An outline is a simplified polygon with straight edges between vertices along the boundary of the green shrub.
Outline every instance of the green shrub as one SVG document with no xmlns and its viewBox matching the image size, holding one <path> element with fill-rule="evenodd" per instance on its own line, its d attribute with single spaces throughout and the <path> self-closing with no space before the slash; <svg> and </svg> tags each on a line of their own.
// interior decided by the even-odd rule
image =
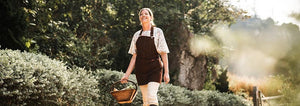
<svg viewBox="0 0 300 106">
<path fill-rule="evenodd" d="M 246 106 L 250 104 L 250 102 L 237 95 L 225 93 L 221 93 L 217 91 L 209 91 L 205 90 L 199 91 L 196 90 L 192 91 L 188 90 L 185 88 L 177 86 L 175 86 L 171 84 L 166 84 L 162 83 L 160 87 L 158 92 L 159 104 L 163 106 L 233 106 L 231 105 L 240 106 Z M 114 105 L 118 105 L 116 100 L 110 95 L 110 88 L 112 84 L 116 81 L 119 81 L 120 79 L 124 74 L 125 73 L 120 72 L 102 69 L 103 70 L 97 70 L 95 74 L 99 79 L 99 85 L 100 95 L 99 102 L 110 106 Z M 138 93 L 132 105 L 141 105 L 142 103 L 142 98 L 140 90 L 138 88 Z M 136 82 L 135 75 L 132 74 L 129 78 L 131 80 L 135 82 Z"/>
<path fill-rule="evenodd" d="M 0 50 L 0 103 L 4 105 L 95 105 L 95 101 L 99 98 L 97 86 L 98 84 L 95 77 L 89 72 L 81 68 L 70 68 L 66 67 L 65 63 L 59 61 L 53 60 L 44 55 L 17 51 L 7 50 Z"/>
</svg>

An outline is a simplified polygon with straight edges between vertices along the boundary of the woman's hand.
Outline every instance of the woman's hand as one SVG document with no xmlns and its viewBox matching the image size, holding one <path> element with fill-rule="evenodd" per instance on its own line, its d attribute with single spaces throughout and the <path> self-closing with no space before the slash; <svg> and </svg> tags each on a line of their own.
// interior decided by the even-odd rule
<svg viewBox="0 0 300 106">
<path fill-rule="evenodd" d="M 128 81 L 128 77 L 130 77 L 125 74 L 121 79 L 121 81 L 120 79 L 121 83 L 127 83 Z"/>
<path fill-rule="evenodd" d="M 169 75 L 168 73 L 164 73 L 164 80 L 165 84 L 168 84 L 170 80 Z"/>
</svg>

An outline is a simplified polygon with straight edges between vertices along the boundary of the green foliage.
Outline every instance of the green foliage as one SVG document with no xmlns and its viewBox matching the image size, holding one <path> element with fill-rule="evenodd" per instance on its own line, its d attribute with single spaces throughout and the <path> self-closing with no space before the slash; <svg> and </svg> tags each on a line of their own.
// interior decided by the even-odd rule
<svg viewBox="0 0 300 106">
<path fill-rule="evenodd" d="M 215 84 L 217 90 L 221 92 L 229 92 L 229 85 L 227 73 L 228 72 L 227 69 L 226 69 L 222 70 L 222 71 L 218 78 L 214 84 Z"/>
<path fill-rule="evenodd" d="M 216 0 L 200 0 L 184 1 L 180 0 L 170 1 L 166 0 L 154 1 L 147 1 L 131 0 L 127 1 L 113 0 L 90 1 L 82 0 L 73 1 L 69 0 L 53 1 L 45 1 L 28 0 L 18 2 L 19 6 L 15 6 L 23 11 L 19 14 L 24 16 L 25 21 L 23 26 L 27 26 L 24 34 L 22 34 L 24 40 L 21 45 L 25 45 L 24 47 L 31 52 L 41 52 L 53 58 L 61 60 L 68 63 L 68 65 L 76 65 L 87 69 L 108 68 L 119 70 L 126 70 L 130 57 L 127 53 L 132 36 L 134 32 L 140 29 L 138 16 L 137 13 L 143 7 L 149 7 L 154 11 L 155 19 L 155 23 L 164 30 L 167 41 L 171 51 L 175 50 L 182 43 L 178 37 L 181 33 L 173 32 L 181 28 L 177 26 L 189 26 L 196 32 L 208 32 L 212 25 L 224 21 L 228 22 L 233 20 L 232 12 L 223 2 Z M 200 14 L 202 16 L 197 16 L 195 15 L 200 12 L 205 12 Z M 3 3 L 5 5 L 13 2 L 12 1 Z M 212 15 L 210 17 L 206 17 L 207 13 Z M 197 29 L 205 29 L 205 31 L 199 30 Z M 199 25 L 199 22 L 204 22 Z"/>
<path fill-rule="evenodd" d="M 190 1 L 176 0 L 171 1 L 167 0 L 152 1 L 154 0 L 141 1 L 139 0 L 102 0 L 98 1 L 90 0 L 78 0 L 74 1 L 70 0 L 54 0 L 50 1 L 40 0 L 25 0 L 20 2 L 19 0 L 20 6 L 15 6 L 24 11 L 19 15 L 24 14 L 25 23 L 26 29 L 23 35 L 25 40 L 23 44 L 29 52 L 39 52 L 55 59 L 63 61 L 69 66 L 73 66 L 74 65 L 88 69 L 94 70 L 102 68 L 118 70 L 126 70 L 131 56 L 127 53 L 132 36 L 135 32 L 141 28 L 137 13 L 143 7 L 148 7 L 152 9 L 154 13 L 155 21 L 156 25 L 164 30 L 164 33 L 171 52 L 174 52 L 169 56 L 171 61 L 177 54 L 173 51 L 175 51 L 187 42 L 181 39 L 181 36 L 186 36 L 177 30 L 189 28 L 188 33 L 209 33 L 213 25 L 222 22 L 232 22 L 236 16 L 241 14 L 241 11 L 233 9 L 220 0 L 188 0 Z M 212 77 L 207 78 L 207 89 L 214 89 Z M 170 76 L 176 76 L 176 70 L 170 70 Z M 177 70 L 177 66 L 170 66 Z M 194 34 L 197 35 L 205 35 L 203 34 Z"/>
<path fill-rule="evenodd" d="M 104 69 L 95 71 L 93 73 L 85 71 L 84 69 L 76 67 L 71 68 L 67 68 L 64 63 L 54 60 L 42 55 L 24 52 L 8 50 L 0 50 L 0 59 L 2 60 L 0 64 L 1 73 L 0 80 L 0 96 L 2 104 L 11 105 L 15 104 L 18 105 L 37 105 L 35 104 L 44 105 L 96 105 L 94 104 L 102 105 L 118 105 L 115 99 L 110 94 L 110 88 L 114 82 L 119 81 L 124 74 L 121 72 L 113 71 Z M 240 97 L 225 93 L 220 93 L 216 91 L 191 91 L 179 86 L 174 86 L 171 84 L 162 84 L 159 89 L 158 95 L 160 104 L 168 106 L 174 105 L 178 106 L 185 105 L 197 105 L 201 104 L 206 105 L 218 105 L 225 106 L 233 104 L 240 105 L 246 105 L 249 103 Z M 132 105 L 138 105 L 142 104 L 142 97 L 139 90 L 138 94 Z M 135 75 L 131 75 L 129 79 L 136 82 Z"/>
<path fill-rule="evenodd" d="M 23 8 L 25 11 L 26 16 L 26 20 L 29 25 L 26 35 L 26 38 L 31 39 L 32 42 L 27 43 L 30 52 L 40 52 L 49 56 L 49 57 L 57 59 L 66 62 L 70 66 L 74 65 L 88 69 L 104 68 L 108 68 L 111 66 L 112 62 L 111 50 L 114 43 L 110 39 L 105 33 L 103 26 L 105 26 L 102 19 L 102 12 L 105 16 L 105 8 L 101 8 L 105 5 L 101 2 L 93 1 L 87 1 L 83 0 L 75 1 L 66 0 L 58 1 L 41 1 L 29 0 L 27 1 L 23 1 Z"/>
<path fill-rule="evenodd" d="M 211 56 L 210 58 L 209 56 L 207 67 L 208 71 L 204 87 L 205 90 L 217 90 L 221 92 L 228 92 L 229 90 L 229 84 L 228 80 L 227 73 L 228 72 L 226 67 L 222 67 L 221 65 L 215 65 L 217 64 L 216 62 L 218 61 L 216 57 Z"/>
<path fill-rule="evenodd" d="M 217 91 L 209 91 L 205 90 L 199 91 L 196 90 L 192 91 L 188 90 L 185 88 L 177 86 L 175 86 L 171 84 L 167 84 L 161 83 L 160 87 L 158 92 L 159 104 L 163 106 L 181 106 L 185 105 L 190 106 L 230 106 L 230 105 L 243 106 L 249 105 L 249 102 L 241 97 L 237 96 L 233 94 L 223 93 L 221 93 Z M 104 70 L 97 70 L 95 73 L 96 76 L 99 77 L 99 84 L 100 95 L 99 102 L 103 103 L 103 104 L 112 106 L 113 105 L 118 105 L 109 92 L 110 92 L 110 88 L 112 84 L 116 81 L 119 81 L 120 79 L 124 74 L 125 73 L 115 71 L 107 70 L 102 69 Z M 142 104 L 142 98 L 140 90 L 138 90 L 138 93 L 132 105 L 138 105 Z M 135 82 L 136 82 L 135 77 L 136 76 L 132 74 L 129 78 L 131 80 Z"/>
<path fill-rule="evenodd" d="M 140 29 L 141 29 L 140 23 L 138 17 L 138 12 L 142 7 L 142 1 L 138 0 L 103 0 L 101 3 L 106 4 L 101 7 L 98 8 L 103 8 L 106 10 L 100 12 L 99 9 L 95 9 L 94 11 L 98 13 L 100 13 L 102 21 L 103 19 L 104 25 L 105 33 L 114 43 L 113 48 L 109 50 L 111 51 L 112 62 L 113 61 L 111 69 L 120 70 L 126 70 L 131 56 L 128 53 L 129 47 L 133 34 Z"/>
<path fill-rule="evenodd" d="M 235 8 L 225 4 L 226 2 L 219 0 L 203 0 L 203 1 L 198 4 L 200 5 L 196 5 L 196 7 L 191 9 L 187 12 L 186 21 L 188 24 L 189 29 L 191 29 L 193 33 L 210 33 L 213 26 L 221 22 L 230 24 L 234 23 L 234 22 L 236 18 L 241 16 L 245 12 L 241 10 L 239 10 Z"/>
<path fill-rule="evenodd" d="M 204 106 L 228 106 L 232 105 L 241 106 L 246 106 L 250 105 L 249 101 L 246 100 L 241 97 L 237 96 L 233 94 L 224 93 L 220 93 L 216 91 L 208 91 L 205 90 L 201 91 L 192 91 L 191 94 L 192 98 L 193 97 L 198 99 L 193 99 L 192 104 L 192 105 L 199 106 L 199 105 Z"/>
<path fill-rule="evenodd" d="M 0 44 L 2 47 L 0 48 L 5 48 L 16 49 L 25 50 L 26 48 L 24 43 L 28 41 L 24 38 L 24 34 L 26 33 L 27 24 L 29 24 L 25 21 L 26 17 L 24 13 L 25 13 L 21 6 L 22 5 L 22 1 L 20 0 L 1 0 L 0 3 L 0 14 L 1 12 L 0 19 Z"/>
<path fill-rule="evenodd" d="M 90 73 L 84 70 L 85 69 L 75 67 L 71 69 L 69 68 L 63 63 L 59 61 L 53 60 L 46 56 L 39 54 L 8 50 L 0 50 L 0 99 L 1 99 L 0 103 L 4 105 L 94 105 L 98 97 L 98 90 L 97 88 L 98 84 L 95 77 Z"/>
</svg>

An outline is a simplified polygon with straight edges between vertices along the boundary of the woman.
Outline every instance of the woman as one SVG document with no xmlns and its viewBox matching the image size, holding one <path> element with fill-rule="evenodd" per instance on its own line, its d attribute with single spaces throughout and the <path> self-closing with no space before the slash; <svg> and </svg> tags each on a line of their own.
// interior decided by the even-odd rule
<svg viewBox="0 0 300 106">
<path fill-rule="evenodd" d="M 143 106 L 158 106 L 157 92 L 162 79 L 162 66 L 164 69 L 164 80 L 166 84 L 170 81 L 169 75 L 168 62 L 168 58 L 167 54 L 169 51 L 163 32 L 160 28 L 156 27 L 153 21 L 154 20 L 152 11 L 148 8 L 142 8 L 139 12 L 139 19 L 142 25 L 142 29 L 136 32 L 133 37 L 128 54 L 132 54 L 132 56 L 128 68 L 125 74 L 121 79 L 121 83 L 127 83 L 128 78 L 134 68 L 135 68 L 135 72 L 137 81 L 142 93 L 143 99 Z M 163 66 L 162 64 L 159 55 L 161 56 L 163 62 Z"/>
</svg>

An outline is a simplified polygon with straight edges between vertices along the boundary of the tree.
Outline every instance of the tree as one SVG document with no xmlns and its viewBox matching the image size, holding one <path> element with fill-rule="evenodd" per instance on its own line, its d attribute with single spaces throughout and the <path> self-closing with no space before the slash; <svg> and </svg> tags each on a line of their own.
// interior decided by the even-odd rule
<svg viewBox="0 0 300 106">
<path fill-rule="evenodd" d="M 228 72 L 226 68 L 224 71 L 223 69 L 223 71 L 220 75 L 215 83 L 214 83 L 216 87 L 216 91 L 217 90 L 221 92 L 229 92 L 229 84 L 228 80 L 227 73 Z"/>
<path fill-rule="evenodd" d="M 0 48 L 8 48 L 13 49 L 26 50 L 26 44 L 25 46 L 26 39 L 24 39 L 24 36 L 27 26 L 28 23 L 26 23 L 25 18 L 26 16 L 24 11 L 21 6 L 22 6 L 22 1 L 14 0 L 13 1 L 9 0 L 1 0 L 0 3 L 0 14 L 1 12 L 0 19 Z"/>
<path fill-rule="evenodd" d="M 299 21 L 300 21 L 300 13 L 293 13 L 289 15 L 294 18 Z"/>
<path fill-rule="evenodd" d="M 154 12 L 155 24 L 163 30 L 171 52 L 170 55 L 170 73 L 172 77 L 173 83 L 185 86 L 191 89 L 202 89 L 204 81 L 211 81 L 208 85 L 212 85 L 212 81 L 215 77 L 208 78 L 206 74 L 210 74 L 208 67 L 214 67 L 218 62 L 218 56 L 212 56 L 205 54 L 195 56 L 190 53 L 189 40 L 196 36 L 201 37 L 205 35 L 214 37 L 211 31 L 214 25 L 220 22 L 232 23 L 236 17 L 243 13 L 241 11 L 233 8 L 221 0 L 173 0 L 175 1 L 163 0 L 156 1 L 150 0 L 129 0 L 125 1 L 119 0 L 103 0 L 99 1 L 87 0 L 76 0 L 78 1 L 66 0 L 55 1 L 47 0 L 24 0 L 21 7 L 25 12 L 26 20 L 25 22 L 27 26 L 24 37 L 29 40 L 27 50 L 33 52 L 41 52 L 53 58 L 67 62 L 68 65 L 75 65 L 89 69 L 108 68 L 119 70 L 126 70 L 131 56 L 127 53 L 132 36 L 135 32 L 141 29 L 137 13 L 143 7 L 150 7 Z M 218 71 L 212 68 L 211 70 Z"/>
<path fill-rule="evenodd" d="M 104 22 L 100 17 L 106 13 L 105 8 L 101 7 L 107 5 L 102 2 L 81 0 L 77 1 L 66 0 L 58 1 L 40 1 L 31 0 L 27 1 L 23 1 L 27 16 L 27 21 L 30 25 L 27 32 L 26 37 L 34 41 L 29 48 L 32 52 L 41 52 L 53 58 L 61 60 L 66 62 L 70 66 L 75 65 L 89 69 L 105 68 L 109 68 L 111 65 L 112 61 L 111 61 L 109 49 L 112 48 L 113 42 L 105 35 Z"/>
</svg>

